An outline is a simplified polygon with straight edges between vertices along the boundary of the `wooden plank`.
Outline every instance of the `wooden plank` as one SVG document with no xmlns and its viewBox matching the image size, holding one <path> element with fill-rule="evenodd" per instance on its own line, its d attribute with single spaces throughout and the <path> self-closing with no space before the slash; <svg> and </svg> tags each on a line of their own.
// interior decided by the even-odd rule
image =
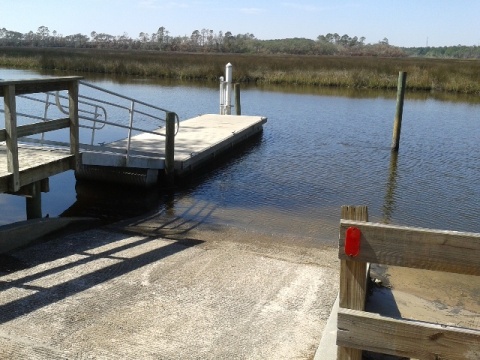
<svg viewBox="0 0 480 360">
<path fill-rule="evenodd" d="M 69 127 L 70 125 L 70 118 L 64 118 L 62 119 L 52 120 L 45 122 L 31 124 L 27 125 L 19 126 L 17 128 L 17 136 L 18 138 L 46 132 L 53 131 Z"/>
<path fill-rule="evenodd" d="M 10 191 L 18 191 L 20 187 L 19 172 L 18 147 L 16 128 L 17 130 L 16 104 L 15 89 L 15 85 L 7 85 L 2 87 L 4 94 L 5 127 L 6 135 L 7 159 L 7 169 L 12 175 L 10 178 Z"/>
<path fill-rule="evenodd" d="M 345 230 L 351 226 L 358 227 L 362 233 L 360 254 L 351 260 L 361 262 L 371 262 L 391 265 L 475 275 L 480 275 L 480 234 L 417 228 L 342 220 L 340 232 L 339 249 L 343 249 L 345 238 Z M 338 255 L 342 259 L 349 258 L 340 250 Z"/>
<path fill-rule="evenodd" d="M 73 81 L 77 81 L 82 79 L 84 77 L 74 76 L 68 77 L 44 78 L 14 80 L 6 80 L 0 81 L 0 96 L 4 96 L 4 86 L 15 86 L 15 95 L 29 94 L 34 93 L 67 90 L 68 88 L 68 84 Z"/>
<path fill-rule="evenodd" d="M 70 155 L 68 151 L 55 150 L 51 149 L 44 149 L 28 147 L 19 147 L 18 152 L 20 166 L 19 170 L 20 186 L 27 185 L 35 181 L 43 180 L 48 177 L 73 168 L 73 155 Z M 6 169 L 7 162 L 5 145 L 0 146 L 0 193 L 7 192 L 18 193 L 7 186 L 12 176 Z"/>
<path fill-rule="evenodd" d="M 367 280 L 368 272 L 366 263 L 352 261 L 348 258 L 341 260 L 340 267 L 340 278 L 339 301 L 339 306 L 346 308 L 358 310 L 364 310 L 365 306 L 367 290 Z M 362 221 L 368 221 L 368 208 L 365 206 L 342 206 L 341 211 L 341 218 Z M 362 350 L 341 346 L 337 350 L 337 359 L 342 360 L 362 360 Z M 344 250 L 341 247 L 340 251 Z"/>
<path fill-rule="evenodd" d="M 43 181 L 48 177 L 73 169 L 74 160 L 73 155 L 67 155 L 66 157 L 55 160 L 50 161 L 49 163 L 43 164 L 37 167 L 32 167 L 20 172 L 20 184 L 19 191 L 23 187 L 37 181 Z M 12 175 L 5 176 L 0 176 L 0 193 L 8 193 L 17 194 L 18 192 L 11 189 L 9 185 Z M 24 195 L 21 192 L 20 195 Z"/>
<path fill-rule="evenodd" d="M 480 330 L 458 328 L 416 321 L 390 318 L 367 312 L 340 308 L 338 314 L 337 344 L 347 347 L 362 349 L 374 352 L 417 359 L 480 360 Z"/>
<path fill-rule="evenodd" d="M 15 195 L 27 197 L 32 197 L 36 195 L 36 190 L 34 186 L 31 186 L 34 184 L 30 184 L 20 188 L 15 194 Z M 49 192 L 49 178 L 46 178 L 39 181 L 40 185 L 40 192 Z"/>
<path fill-rule="evenodd" d="M 63 158 L 56 159 L 49 162 L 40 166 L 31 168 L 21 171 L 20 178 L 20 185 L 23 186 L 36 182 L 57 174 L 70 170 L 74 169 L 74 156 L 66 154 Z"/>
<path fill-rule="evenodd" d="M 50 121 L 31 124 L 19 126 L 17 126 L 17 138 L 28 136 L 45 132 L 53 131 L 69 127 L 70 126 L 70 122 L 69 118 L 65 118 L 61 119 L 51 120 Z M 7 133 L 5 129 L 0 129 L 0 141 L 5 141 L 7 137 Z"/>
</svg>

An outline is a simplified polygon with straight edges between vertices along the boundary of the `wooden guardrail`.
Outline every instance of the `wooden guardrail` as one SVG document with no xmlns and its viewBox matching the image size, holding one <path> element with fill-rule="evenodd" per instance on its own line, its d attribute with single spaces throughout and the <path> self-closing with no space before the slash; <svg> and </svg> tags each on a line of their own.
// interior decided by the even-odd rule
<svg viewBox="0 0 480 360">
<path fill-rule="evenodd" d="M 480 234 L 437 230 L 380 224 L 354 220 L 344 220 L 356 216 L 345 216 L 342 207 L 342 219 L 340 223 L 339 254 L 342 264 L 340 272 L 340 305 L 338 316 L 337 344 L 339 348 L 337 354 L 337 360 L 346 360 L 361 359 L 362 350 L 417 359 L 440 360 L 480 360 L 480 330 L 455 327 L 440 324 L 404 319 L 391 318 L 363 311 L 366 293 L 365 286 L 368 263 L 373 263 L 473 275 L 480 276 Z M 350 240 L 355 242 L 355 236 L 350 235 L 360 230 L 358 254 L 350 256 L 345 253 L 345 246 L 351 248 Z M 355 215 L 355 208 L 351 207 L 349 211 Z"/>
<path fill-rule="evenodd" d="M 0 97 L 4 97 L 5 125 L 5 129 L 0 129 L 0 141 L 6 141 L 7 163 L 7 171 L 12 174 L 12 180 L 9 186 L 9 191 L 13 193 L 17 192 L 25 184 L 20 177 L 20 170 L 18 155 L 18 138 L 21 137 L 66 128 L 70 128 L 70 152 L 75 158 L 75 169 L 79 164 L 79 138 L 78 115 L 78 82 L 82 77 L 64 77 L 60 78 L 33 79 L 27 80 L 10 80 L 0 81 Z M 16 99 L 16 95 L 21 95 L 42 92 L 57 91 L 68 90 L 69 104 L 69 117 L 46 122 L 21 126 L 17 126 Z M 42 179 L 30 179 L 29 181 L 34 182 Z"/>
</svg>

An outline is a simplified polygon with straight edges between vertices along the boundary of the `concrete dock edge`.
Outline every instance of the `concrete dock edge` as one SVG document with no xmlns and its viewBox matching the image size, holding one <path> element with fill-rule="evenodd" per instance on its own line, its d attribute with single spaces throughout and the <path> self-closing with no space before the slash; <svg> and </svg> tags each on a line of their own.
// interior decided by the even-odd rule
<svg viewBox="0 0 480 360">
<path fill-rule="evenodd" d="M 326 325 L 323 331 L 320 343 L 315 354 L 314 360 L 337 360 L 337 347 L 336 343 L 337 327 L 337 318 L 339 303 L 339 297 L 337 296 L 330 315 Z"/>
</svg>

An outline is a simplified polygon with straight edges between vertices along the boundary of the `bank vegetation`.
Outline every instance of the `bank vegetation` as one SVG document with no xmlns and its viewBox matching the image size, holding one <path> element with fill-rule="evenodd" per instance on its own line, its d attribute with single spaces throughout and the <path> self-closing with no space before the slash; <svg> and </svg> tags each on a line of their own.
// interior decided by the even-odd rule
<svg viewBox="0 0 480 360">
<path fill-rule="evenodd" d="M 99 73 L 144 77 L 192 80 L 215 81 L 224 74 L 225 65 L 229 62 L 234 65 L 234 81 L 241 82 L 272 84 L 292 84 L 304 86 L 315 86 L 378 89 L 396 89 L 399 70 L 408 72 L 407 86 L 409 90 L 428 91 L 440 91 L 471 94 L 480 94 L 480 60 L 450 59 L 438 59 L 415 57 L 351 56 L 329 55 L 302 55 L 215 53 L 202 53 L 133 50 L 73 48 L 3 47 L 0 51 L 0 67 L 62 71 L 66 74 Z"/>
</svg>

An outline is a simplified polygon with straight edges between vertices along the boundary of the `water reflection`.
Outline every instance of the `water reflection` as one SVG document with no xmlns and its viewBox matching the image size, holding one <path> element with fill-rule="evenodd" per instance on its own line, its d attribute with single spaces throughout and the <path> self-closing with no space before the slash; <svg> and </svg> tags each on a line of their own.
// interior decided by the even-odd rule
<svg viewBox="0 0 480 360">
<path fill-rule="evenodd" d="M 154 186 L 147 188 L 97 181 L 77 180 L 75 186 L 76 202 L 59 216 L 92 217 L 99 218 L 108 223 L 144 214 L 150 212 L 162 212 L 168 217 L 175 219 L 179 216 L 193 220 L 201 219 L 201 222 L 207 222 L 218 207 L 215 201 L 207 201 L 189 202 L 189 206 L 185 206 L 185 199 L 193 195 L 204 184 L 213 181 L 218 174 L 228 172 L 235 163 L 241 162 L 244 157 L 253 152 L 260 146 L 262 137 L 260 133 L 249 140 L 241 143 L 235 151 L 227 155 L 219 156 L 212 162 L 185 179 L 178 179 L 174 188 L 164 187 L 161 181 L 158 186 Z M 211 193 L 211 200 L 215 199 L 215 194 Z"/>
<path fill-rule="evenodd" d="M 106 183 L 78 180 L 75 185 L 76 197 L 76 202 L 63 212 L 59 216 L 88 217 L 94 217 L 108 223 L 131 217 L 139 216 L 156 208 L 160 202 L 161 204 L 163 194 L 158 187 L 153 187 L 148 189 L 136 187 Z"/>
<path fill-rule="evenodd" d="M 391 223 L 392 215 L 395 209 L 395 192 L 397 185 L 397 176 L 398 152 L 392 151 L 391 153 L 389 167 L 388 178 L 382 211 L 383 211 L 383 223 Z"/>
</svg>

